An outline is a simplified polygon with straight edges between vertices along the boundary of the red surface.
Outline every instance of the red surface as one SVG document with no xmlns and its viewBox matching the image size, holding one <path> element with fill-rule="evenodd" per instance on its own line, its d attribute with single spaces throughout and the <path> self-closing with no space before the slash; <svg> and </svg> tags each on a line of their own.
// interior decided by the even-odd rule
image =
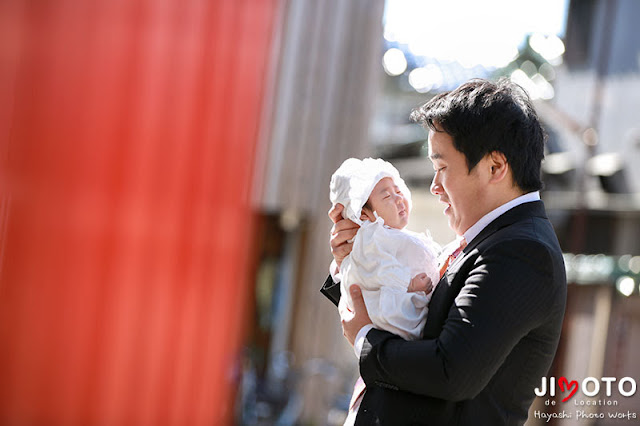
<svg viewBox="0 0 640 426">
<path fill-rule="evenodd" d="M 146 0 L 4 1 L 0 10 L 0 424 L 39 425 L 160 425 L 223 424 L 231 422 L 234 392 L 234 368 L 246 329 L 251 286 L 249 272 L 253 215 L 247 203 L 263 91 L 276 1 Z"/>
</svg>

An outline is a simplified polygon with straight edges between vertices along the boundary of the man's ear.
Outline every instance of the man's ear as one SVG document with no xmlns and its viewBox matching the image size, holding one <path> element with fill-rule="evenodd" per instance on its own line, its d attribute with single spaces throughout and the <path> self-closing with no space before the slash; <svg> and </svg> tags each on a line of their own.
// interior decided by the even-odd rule
<svg viewBox="0 0 640 426">
<path fill-rule="evenodd" d="M 504 180 L 507 176 L 510 168 L 505 155 L 501 152 L 497 151 L 493 151 L 489 154 L 490 176 L 491 174 L 490 181 L 493 182 L 499 182 Z"/>
</svg>

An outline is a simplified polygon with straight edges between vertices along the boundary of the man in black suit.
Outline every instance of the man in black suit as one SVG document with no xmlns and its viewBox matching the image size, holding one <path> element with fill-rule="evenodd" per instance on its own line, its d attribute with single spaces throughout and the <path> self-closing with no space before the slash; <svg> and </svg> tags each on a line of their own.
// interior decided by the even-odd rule
<svg viewBox="0 0 640 426">
<path fill-rule="evenodd" d="M 505 80 L 494 83 L 482 80 L 473 80 L 452 91 L 438 95 L 412 113 L 412 119 L 429 129 L 429 155 L 435 170 L 431 191 L 444 205 L 449 225 L 466 245 L 458 257 L 451 260 L 433 294 L 422 340 L 406 341 L 390 333 L 373 328 L 357 285 L 350 289 L 356 303 L 353 319 L 343 322 L 343 333 L 359 354 L 360 373 L 367 387 L 355 421 L 356 425 L 401 425 L 405 424 L 490 426 L 523 424 L 534 397 L 534 390 L 551 365 L 559 339 L 566 301 L 566 278 L 561 249 L 538 192 L 541 188 L 540 169 L 543 156 L 544 133 L 529 98 L 521 88 Z M 342 218 L 340 207 L 329 212 L 335 223 L 331 241 L 332 252 L 338 265 L 351 249 L 349 241 L 355 234 L 358 226 Z M 336 304 L 339 299 L 339 287 L 329 276 L 321 291 Z"/>
</svg>

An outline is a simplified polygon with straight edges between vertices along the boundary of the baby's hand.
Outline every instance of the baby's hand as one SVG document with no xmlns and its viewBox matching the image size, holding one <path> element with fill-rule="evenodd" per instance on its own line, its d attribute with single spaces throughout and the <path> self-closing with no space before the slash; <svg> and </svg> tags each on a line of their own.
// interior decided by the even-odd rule
<svg viewBox="0 0 640 426">
<path fill-rule="evenodd" d="M 427 295 L 433 290 L 433 286 L 431 280 L 426 273 L 422 273 L 417 275 L 412 279 L 408 288 L 406 292 L 413 292 L 424 291 Z"/>
</svg>

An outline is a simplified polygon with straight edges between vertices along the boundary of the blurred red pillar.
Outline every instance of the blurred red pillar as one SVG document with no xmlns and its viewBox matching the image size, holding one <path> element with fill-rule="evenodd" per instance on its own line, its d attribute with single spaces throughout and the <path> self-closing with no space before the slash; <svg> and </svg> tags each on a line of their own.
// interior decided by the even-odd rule
<svg viewBox="0 0 640 426">
<path fill-rule="evenodd" d="M 218 425 L 232 422 L 234 374 L 249 315 L 252 215 L 248 199 L 276 0 L 191 0 L 167 1 L 95 0 L 29 1 L 4 0 L 0 10 L 0 425 Z"/>
</svg>

